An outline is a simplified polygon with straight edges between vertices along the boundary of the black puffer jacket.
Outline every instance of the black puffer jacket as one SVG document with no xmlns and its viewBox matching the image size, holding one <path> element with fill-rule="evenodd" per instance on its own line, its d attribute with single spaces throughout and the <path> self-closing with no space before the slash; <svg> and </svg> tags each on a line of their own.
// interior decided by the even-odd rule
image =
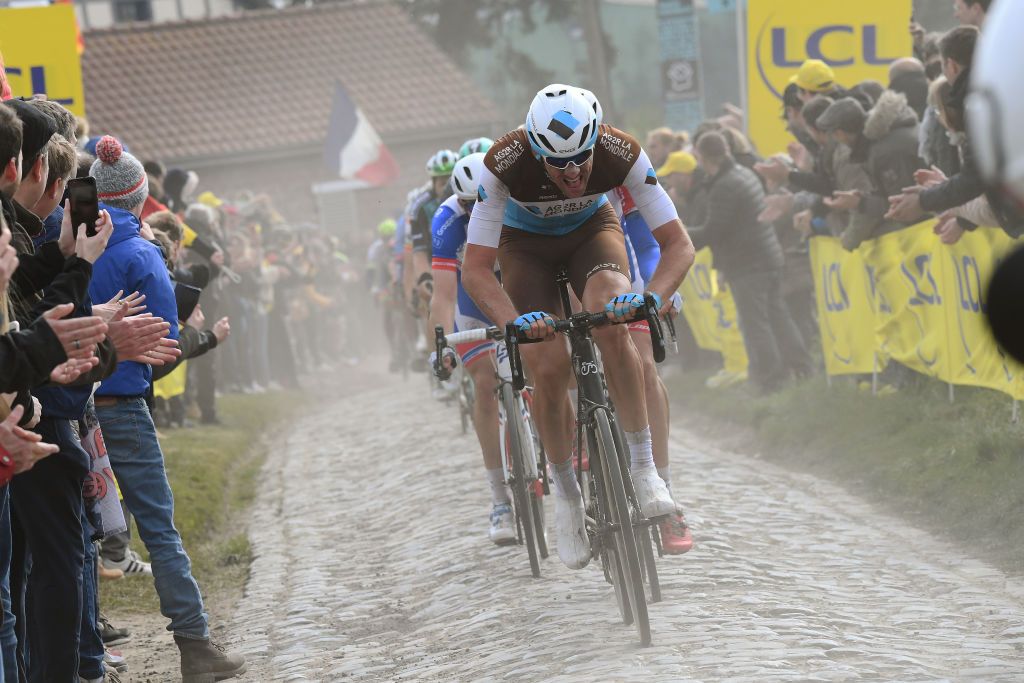
<svg viewBox="0 0 1024 683">
<path fill-rule="evenodd" d="M 780 269 L 784 263 L 783 252 L 772 225 L 758 222 L 757 217 L 764 207 L 764 190 L 756 173 L 728 159 L 716 175 L 707 182 L 707 219 L 702 225 L 688 229 L 696 247 L 709 246 L 714 254 L 714 265 L 730 280 L 751 273 Z"/>
<path fill-rule="evenodd" d="M 888 197 L 898 194 L 905 188 L 915 185 L 914 171 L 926 167 L 918 155 L 917 116 L 908 104 L 904 95 L 893 91 L 885 91 L 869 114 L 865 123 L 863 137 L 853 151 L 851 160 L 864 163 L 864 167 L 873 185 L 873 190 L 870 196 L 865 197 L 860 208 L 861 212 L 876 219 L 881 219 L 889 209 Z"/>
</svg>

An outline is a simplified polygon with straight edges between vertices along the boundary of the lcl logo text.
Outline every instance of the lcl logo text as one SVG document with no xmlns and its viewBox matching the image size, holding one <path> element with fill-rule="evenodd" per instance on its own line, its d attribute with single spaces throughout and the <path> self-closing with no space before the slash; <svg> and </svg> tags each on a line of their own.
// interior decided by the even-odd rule
<svg viewBox="0 0 1024 683">
<path fill-rule="evenodd" d="M 762 80 L 773 93 L 781 99 L 782 95 L 772 84 L 765 71 L 763 60 L 763 44 L 767 33 L 770 41 L 771 65 L 776 68 L 796 71 L 805 59 L 818 59 L 833 67 L 846 67 L 859 63 L 876 66 L 890 64 L 897 58 L 879 55 L 878 42 L 879 26 L 870 24 L 858 26 L 842 24 L 833 24 L 820 27 L 809 33 L 803 43 L 803 51 L 789 52 L 789 45 L 794 42 L 787 27 L 769 27 L 772 18 L 768 18 L 759 32 L 756 49 L 758 71 Z M 829 38 L 834 36 L 853 37 L 854 51 L 828 48 Z M 847 46 L 852 42 L 847 39 L 840 42 Z"/>
</svg>

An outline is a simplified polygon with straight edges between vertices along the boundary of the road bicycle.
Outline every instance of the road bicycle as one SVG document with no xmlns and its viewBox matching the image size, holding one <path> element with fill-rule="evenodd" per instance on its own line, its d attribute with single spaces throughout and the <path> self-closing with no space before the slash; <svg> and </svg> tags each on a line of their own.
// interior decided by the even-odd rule
<svg viewBox="0 0 1024 683">
<path fill-rule="evenodd" d="M 604 312 L 592 313 L 584 311 L 555 322 L 555 331 L 568 337 L 571 350 L 571 362 L 578 386 L 577 415 L 577 443 L 587 445 L 590 476 L 585 477 L 587 501 L 586 526 L 593 557 L 599 558 L 606 577 L 613 586 L 618 607 L 624 623 L 636 625 L 642 646 L 650 645 L 651 635 L 644 584 L 645 578 L 651 582 L 654 602 L 660 598 L 649 530 L 658 520 L 647 520 L 641 512 L 629 474 L 628 452 L 620 436 L 592 329 L 613 323 Z M 507 323 L 505 333 L 514 390 L 526 385 L 519 345 L 542 341 L 527 338 L 511 323 Z M 662 362 L 665 356 L 665 345 L 655 302 L 651 295 L 646 295 L 643 316 L 649 323 L 656 362 Z M 565 311 L 570 311 L 567 273 L 561 268 L 556 277 Z M 580 469 L 584 460 L 581 456 L 577 461 Z"/>
<path fill-rule="evenodd" d="M 546 458 L 532 416 L 532 391 L 523 385 L 513 389 L 511 371 L 505 346 L 499 343 L 494 358 L 496 376 L 498 383 L 499 440 L 505 481 L 512 493 L 513 511 L 517 529 L 516 542 L 527 549 L 532 576 L 540 578 L 540 561 L 549 557 L 543 500 L 550 492 L 547 476 Z M 439 364 L 444 349 L 459 344 L 492 340 L 500 342 L 505 336 L 498 327 L 479 328 L 445 335 L 440 325 L 435 330 L 436 359 Z M 444 378 L 448 370 L 434 368 Z M 472 384 L 463 368 L 463 376 Z"/>
</svg>

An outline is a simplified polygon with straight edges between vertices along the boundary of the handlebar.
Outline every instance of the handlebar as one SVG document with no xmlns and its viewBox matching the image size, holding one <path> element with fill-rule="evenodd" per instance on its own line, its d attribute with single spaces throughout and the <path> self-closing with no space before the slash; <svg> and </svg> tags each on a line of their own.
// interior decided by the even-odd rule
<svg viewBox="0 0 1024 683">
<path fill-rule="evenodd" d="M 504 333 L 496 327 L 481 328 L 457 332 L 446 335 L 442 326 L 435 326 L 435 351 L 436 358 L 434 370 L 436 375 L 443 380 L 450 378 L 450 371 L 442 366 L 442 354 L 444 349 L 459 344 L 491 340 L 500 340 L 504 338 Z"/>
<path fill-rule="evenodd" d="M 569 318 L 555 321 L 554 328 L 556 333 L 568 334 L 574 331 L 585 333 L 594 328 L 612 324 L 626 324 L 642 319 L 647 321 L 650 328 L 654 359 L 658 363 L 664 362 L 666 354 L 666 345 L 654 297 L 649 292 L 645 297 L 644 307 L 639 315 L 630 320 L 612 321 L 605 312 L 595 313 L 584 312 L 573 314 Z M 526 337 L 512 322 L 506 323 L 504 337 L 508 349 L 513 385 L 516 390 L 522 390 L 525 386 L 525 377 L 522 370 L 522 363 L 519 348 L 520 344 L 538 343 L 545 340 Z"/>
</svg>

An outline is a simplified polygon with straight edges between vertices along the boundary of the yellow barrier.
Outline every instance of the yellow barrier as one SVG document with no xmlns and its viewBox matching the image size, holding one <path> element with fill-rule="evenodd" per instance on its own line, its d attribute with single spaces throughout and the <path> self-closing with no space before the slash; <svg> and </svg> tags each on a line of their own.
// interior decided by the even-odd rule
<svg viewBox="0 0 1024 683">
<path fill-rule="evenodd" d="M 810 243 L 826 372 L 831 375 L 872 372 L 891 358 L 919 372 L 952 384 L 982 386 L 1003 392 L 1018 400 L 1024 398 L 1024 367 L 1005 356 L 992 339 L 985 318 L 984 289 L 997 263 L 1015 244 L 1000 228 L 981 228 L 966 234 L 956 246 L 943 245 L 932 232 L 933 222 L 926 222 L 864 242 L 854 253 L 844 251 L 835 237 L 814 237 Z"/>
<path fill-rule="evenodd" d="M 697 252 L 694 264 L 679 290 L 683 298 L 683 313 L 699 347 L 721 353 L 725 370 L 732 373 L 742 373 L 747 371 L 748 360 L 737 320 L 737 314 L 731 294 L 727 288 L 719 286 L 717 273 L 714 268 L 710 249 L 704 248 Z"/>
</svg>

